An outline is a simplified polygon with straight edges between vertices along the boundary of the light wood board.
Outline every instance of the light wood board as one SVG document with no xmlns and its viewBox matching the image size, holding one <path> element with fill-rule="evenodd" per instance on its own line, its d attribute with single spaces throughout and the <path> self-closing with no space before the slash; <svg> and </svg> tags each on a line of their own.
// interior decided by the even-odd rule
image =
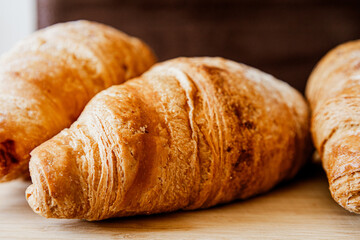
<svg viewBox="0 0 360 240">
<path fill-rule="evenodd" d="M 279 186 L 267 194 L 244 201 L 238 201 L 231 204 L 215 207 L 211 209 L 187 212 L 179 212 L 168 214 L 149 216 L 132 217 L 94 222 L 90 222 L 75 220 L 68 220 L 46 219 L 35 214 L 28 206 L 24 198 L 24 191 L 29 182 L 17 181 L 0 185 L 0 239 L 7 239 L 360 239 L 360 216 L 345 211 L 334 202 L 329 194 L 327 181 L 322 169 L 318 166 L 306 167 L 295 180 Z"/>
</svg>

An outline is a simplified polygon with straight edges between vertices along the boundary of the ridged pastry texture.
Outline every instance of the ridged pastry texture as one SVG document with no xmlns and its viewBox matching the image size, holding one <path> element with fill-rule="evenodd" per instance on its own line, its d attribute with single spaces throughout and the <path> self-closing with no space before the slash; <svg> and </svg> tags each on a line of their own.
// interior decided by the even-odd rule
<svg viewBox="0 0 360 240">
<path fill-rule="evenodd" d="M 329 181 L 330 191 L 334 200 L 346 209 L 352 212 L 360 213 L 360 102 L 360 40 L 342 44 L 331 51 L 321 60 L 313 71 L 310 77 L 307 85 L 306 94 L 311 106 L 312 113 L 311 130 L 314 143 L 320 156 Z"/>
<path fill-rule="evenodd" d="M 97 93 L 115 84 L 119 84 L 128 79 L 138 76 L 148 69 L 155 61 L 153 53 L 143 42 L 110 27 L 97 23 L 85 21 L 78 21 L 58 24 L 36 32 L 18 44 L 0 58 L 0 182 L 6 181 L 28 174 L 28 166 L 31 150 L 55 135 L 75 121 L 89 100 Z"/>
<path fill-rule="evenodd" d="M 251 67 L 221 58 L 179 58 L 158 64 L 140 77 L 101 92 L 91 100 L 77 121 L 70 127 L 38 147 L 31 153 L 30 170 L 33 183 L 26 191 L 27 201 L 35 212 L 43 216 L 53 218 L 75 218 L 91 220 L 98 220 L 115 217 L 205 208 L 237 199 L 243 199 L 267 191 L 280 181 L 293 177 L 306 159 L 309 118 L 307 104 L 301 95 L 284 82 Z"/>
</svg>

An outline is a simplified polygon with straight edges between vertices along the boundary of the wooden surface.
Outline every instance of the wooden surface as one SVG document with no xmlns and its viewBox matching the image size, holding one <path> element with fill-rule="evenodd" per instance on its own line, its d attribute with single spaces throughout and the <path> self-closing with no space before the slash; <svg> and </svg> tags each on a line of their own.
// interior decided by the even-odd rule
<svg viewBox="0 0 360 240">
<path fill-rule="evenodd" d="M 143 216 L 109 220 L 97 222 L 90 222 L 75 220 L 68 220 L 46 219 L 36 215 L 28 206 L 24 198 L 24 190 L 29 183 L 20 181 L 13 182 L 0 185 L 0 239 L 141 239 L 346 239 L 360 239 L 360 216 L 349 213 L 341 208 L 332 200 L 328 191 L 328 185 L 322 170 L 319 166 L 305 168 L 295 180 L 277 187 L 272 192 L 246 201 L 238 201 L 234 203 L 205 210 L 149 216 Z"/>
</svg>

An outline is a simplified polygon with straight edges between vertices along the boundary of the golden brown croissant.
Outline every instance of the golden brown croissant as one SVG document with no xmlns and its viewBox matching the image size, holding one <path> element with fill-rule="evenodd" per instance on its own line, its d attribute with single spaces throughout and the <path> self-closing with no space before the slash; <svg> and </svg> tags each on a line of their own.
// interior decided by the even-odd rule
<svg viewBox="0 0 360 240">
<path fill-rule="evenodd" d="M 131 37 L 112 28 L 101 24 L 84 21 L 61 23 L 35 33 L 21 42 L 14 48 L 0 59 L 0 182 L 10 180 L 20 176 L 28 171 L 28 164 L 31 150 L 70 125 L 80 114 L 86 104 L 95 94 L 112 85 L 121 83 L 128 79 L 139 75 L 148 69 L 155 61 L 154 56 L 147 46 L 139 40 Z"/>
<path fill-rule="evenodd" d="M 140 77 L 101 92 L 92 99 L 79 118 L 72 126 L 36 148 L 31 152 L 30 170 L 33 183 L 26 191 L 27 200 L 35 212 L 46 217 L 97 220 L 113 217 L 166 212 L 182 209 L 205 208 L 236 199 L 243 199 L 266 191 L 282 180 L 293 177 L 305 160 L 309 124 L 307 106 L 302 96 L 288 85 L 256 69 L 221 58 L 180 58 L 156 65 Z"/>
<path fill-rule="evenodd" d="M 307 85 L 306 94 L 311 105 L 312 113 L 312 124 L 311 129 L 314 143 L 319 154 L 322 160 L 323 166 L 327 174 L 331 193 L 335 201 L 348 210 L 353 212 L 360 213 L 360 107 L 360 41 L 354 41 L 339 46 L 330 52 L 321 60 L 313 71 L 310 77 Z"/>
</svg>

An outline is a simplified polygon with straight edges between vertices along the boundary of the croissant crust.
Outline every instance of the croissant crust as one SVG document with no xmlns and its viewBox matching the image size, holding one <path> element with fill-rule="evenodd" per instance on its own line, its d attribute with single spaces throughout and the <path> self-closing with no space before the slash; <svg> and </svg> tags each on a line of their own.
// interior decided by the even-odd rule
<svg viewBox="0 0 360 240">
<path fill-rule="evenodd" d="M 311 130 L 315 146 L 322 160 L 323 166 L 327 174 L 331 193 L 335 201 L 343 207 L 351 212 L 360 213 L 360 179 L 359 175 L 360 169 L 360 99 L 359 95 L 360 91 L 360 41 L 355 41 L 343 44 L 331 51 L 321 60 L 313 71 L 310 77 L 307 85 L 306 94 L 311 106 L 312 111 Z"/>
<path fill-rule="evenodd" d="M 76 218 L 94 220 L 123 216 L 205 208 L 237 199 L 243 199 L 267 191 L 280 181 L 293 177 L 305 160 L 308 141 L 308 108 L 302 96 L 288 85 L 256 69 L 223 58 L 180 58 L 157 64 L 140 77 L 101 92 L 92 99 L 76 122 L 70 127 L 35 149 L 31 154 L 30 170 L 33 183 L 26 191 L 27 201 L 35 212 L 45 217 L 60 218 Z"/>
<path fill-rule="evenodd" d="M 75 121 L 89 100 L 97 93 L 115 84 L 119 84 L 130 78 L 138 76 L 149 68 L 155 61 L 154 55 L 148 47 L 139 40 L 107 26 L 97 23 L 85 21 L 77 21 L 58 24 L 36 32 L 18 44 L 0 58 L 0 182 L 6 181 L 28 174 L 28 166 L 31 150 L 61 131 Z"/>
</svg>

